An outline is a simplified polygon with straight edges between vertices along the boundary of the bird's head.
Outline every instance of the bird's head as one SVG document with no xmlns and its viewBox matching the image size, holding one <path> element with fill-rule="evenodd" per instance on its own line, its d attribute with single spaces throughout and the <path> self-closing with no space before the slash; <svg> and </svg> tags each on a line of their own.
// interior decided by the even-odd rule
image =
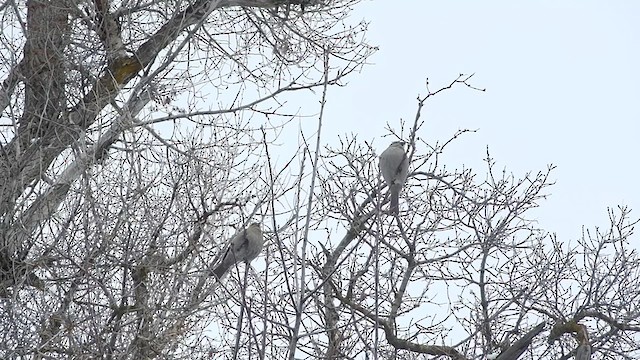
<svg viewBox="0 0 640 360">
<path fill-rule="evenodd" d="M 251 223 L 249 227 L 254 228 L 261 229 L 261 224 L 258 222 L 254 222 L 252 223 Z"/>
<path fill-rule="evenodd" d="M 405 144 L 407 143 L 403 141 L 395 141 L 393 142 L 392 142 L 391 146 L 399 147 L 404 148 Z"/>
</svg>

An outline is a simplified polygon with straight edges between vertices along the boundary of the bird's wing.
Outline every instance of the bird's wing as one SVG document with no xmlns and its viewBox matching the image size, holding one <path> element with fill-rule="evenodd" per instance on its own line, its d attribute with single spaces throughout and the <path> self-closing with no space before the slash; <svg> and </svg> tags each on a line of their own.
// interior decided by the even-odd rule
<svg viewBox="0 0 640 360">
<path fill-rule="evenodd" d="M 231 266 L 242 259 L 243 246 L 246 247 L 247 240 L 244 234 L 244 229 L 243 232 L 236 234 L 231 240 L 225 247 L 222 255 L 217 265 L 212 272 L 216 277 L 221 278 L 228 270 Z"/>
<path fill-rule="evenodd" d="M 249 241 L 247 231 L 247 229 L 244 229 L 241 233 L 237 234 L 232 244 L 234 253 L 239 254 L 241 254 L 245 252 L 249 245 Z"/>
<path fill-rule="evenodd" d="M 261 230 L 259 227 L 255 227 L 251 226 L 246 232 L 247 247 L 248 247 L 246 256 L 246 260 L 250 261 L 257 257 L 261 253 L 264 242 L 264 238 Z"/>
<path fill-rule="evenodd" d="M 403 183 L 406 179 L 408 168 L 408 160 L 407 155 L 404 149 L 398 149 L 401 151 L 401 155 L 399 157 L 399 162 L 395 172 L 395 179 L 397 183 Z"/>
<path fill-rule="evenodd" d="M 403 157 L 405 157 L 404 151 L 400 148 L 394 145 L 392 145 L 384 151 L 380 156 L 379 161 L 379 167 L 385 181 L 389 184 L 395 182 L 397 175 L 401 169 L 403 160 Z"/>
</svg>

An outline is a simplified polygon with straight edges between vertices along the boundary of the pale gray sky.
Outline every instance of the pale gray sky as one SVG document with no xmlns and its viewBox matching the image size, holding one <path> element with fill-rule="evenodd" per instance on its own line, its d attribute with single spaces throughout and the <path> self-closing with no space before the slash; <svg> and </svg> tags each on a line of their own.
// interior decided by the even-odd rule
<svg viewBox="0 0 640 360">
<path fill-rule="evenodd" d="M 368 40 L 381 48 L 362 73 L 351 76 L 347 87 L 330 90 L 323 131 L 325 143 L 344 133 L 358 133 L 361 140 L 374 138 L 381 152 L 389 143 L 381 137 L 386 121 L 398 125 L 400 117 L 411 121 L 416 111 L 416 95 L 425 95 L 425 79 L 429 77 L 432 90 L 448 83 L 460 73 L 476 73 L 472 83 L 488 90 L 482 94 L 461 87 L 433 98 L 423 115 L 428 124 L 420 135 L 428 139 L 445 140 L 458 129 L 467 128 L 480 130 L 458 142 L 447 154 L 452 166 L 464 165 L 484 172 L 483 160 L 487 144 L 500 170 L 505 167 L 516 175 L 544 169 L 550 162 L 558 166 L 552 177 L 558 183 L 549 190 L 552 194 L 537 212 L 541 227 L 569 240 L 579 238 L 582 225 L 607 227 L 608 223 L 606 209 L 621 204 L 635 209 L 632 215 L 640 217 L 639 169 L 635 154 L 640 154 L 640 70 L 640 1 L 514 1 L 364 1 L 352 15 L 354 21 L 363 18 L 370 21 Z"/>
</svg>

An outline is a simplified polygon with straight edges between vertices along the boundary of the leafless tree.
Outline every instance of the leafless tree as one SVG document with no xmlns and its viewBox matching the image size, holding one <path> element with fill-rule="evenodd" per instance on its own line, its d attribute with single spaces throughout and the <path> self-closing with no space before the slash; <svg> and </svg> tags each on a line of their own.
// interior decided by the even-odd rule
<svg viewBox="0 0 640 360">
<path fill-rule="evenodd" d="M 362 41 L 366 23 L 350 24 L 348 14 L 357 1 L 283 0 L 216 0 L 188 2 L 78 2 L 29 0 L 3 3 L 2 65 L 0 168 L 0 357 L 105 359 L 300 358 L 482 359 L 494 354 L 500 359 L 638 358 L 639 255 L 629 246 L 635 223 L 626 207 L 610 213 L 610 228 L 586 231 L 579 240 L 561 239 L 538 227 L 531 212 L 548 194 L 552 168 L 518 177 L 497 169 L 487 150 L 485 172 L 446 167 L 447 147 L 470 131 L 461 131 L 443 143 L 425 137 L 421 110 L 430 98 L 458 86 L 475 89 L 466 75 L 420 99 L 414 121 L 388 129 L 391 136 L 409 143 L 410 172 L 402 193 L 399 213 L 389 213 L 387 190 L 377 170 L 377 154 L 388 145 L 351 137 L 343 138 L 338 148 L 323 147 L 322 128 L 326 92 L 364 64 L 374 49 Z M 231 268 L 221 282 L 209 274 L 227 240 L 241 227 L 253 221 L 262 221 L 266 244 L 258 262 Z M 299 133 L 300 143 L 291 153 L 277 151 L 281 142 L 292 143 L 289 128 L 300 109 L 286 104 L 293 91 L 312 94 L 320 103 L 318 112 L 315 139 Z"/>
<path fill-rule="evenodd" d="M 346 21 L 351 8 L 357 1 L 269 0 L 130 1 L 69 1 L 30 0 L 2 3 L 2 58 L 0 174 L 0 358 L 195 358 L 212 356 L 220 349 L 204 338 L 204 329 L 228 307 L 233 308 L 233 296 L 207 274 L 224 243 L 239 227 L 252 220 L 262 222 L 269 204 L 288 192 L 287 183 L 277 176 L 267 181 L 266 146 L 274 143 L 299 109 L 286 106 L 286 94 L 340 85 L 342 78 L 361 67 L 374 49 L 362 41 L 366 24 Z M 242 351 L 268 352 L 264 345 L 254 343 Z M 246 341 L 243 328 L 236 339 Z"/>
<path fill-rule="evenodd" d="M 470 359 L 496 358 L 501 359 L 632 359 L 640 356 L 639 315 L 640 258 L 630 243 L 637 220 L 631 219 L 628 209 L 610 210 L 610 229 L 587 232 L 579 239 L 557 239 L 554 234 L 539 228 L 531 211 L 543 204 L 552 183 L 549 177 L 555 167 L 517 177 L 504 170 L 498 171 L 488 151 L 485 158 L 487 172 L 484 177 L 471 169 L 455 170 L 446 167 L 446 147 L 470 131 L 462 130 L 444 143 L 426 142 L 421 134 L 421 110 L 430 97 L 457 86 L 475 89 L 470 83 L 471 76 L 461 76 L 448 85 L 419 99 L 415 120 L 397 132 L 389 129 L 393 138 L 375 147 L 354 137 L 344 139 L 340 148 L 329 150 L 324 159 L 316 210 L 310 213 L 318 228 L 329 222 L 335 224 L 314 259 L 317 289 L 314 301 L 321 305 L 318 316 L 324 319 L 317 330 L 326 329 L 323 340 L 329 358 L 373 357 L 402 359 L 433 358 Z M 376 153 L 398 138 L 413 144 L 409 155 L 411 166 L 399 215 L 390 212 L 384 186 L 376 168 Z"/>
</svg>

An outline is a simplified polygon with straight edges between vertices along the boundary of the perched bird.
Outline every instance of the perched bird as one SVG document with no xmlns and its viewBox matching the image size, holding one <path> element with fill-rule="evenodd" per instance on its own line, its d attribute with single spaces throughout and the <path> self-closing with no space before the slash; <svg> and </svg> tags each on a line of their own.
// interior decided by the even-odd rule
<svg viewBox="0 0 640 360">
<path fill-rule="evenodd" d="M 391 199 L 390 208 L 392 212 L 397 213 L 399 204 L 399 194 L 407 178 L 408 166 L 408 159 L 404 148 L 405 142 L 401 141 L 395 141 L 380 155 L 379 162 L 379 168 L 385 181 L 388 186 Z"/>
<path fill-rule="evenodd" d="M 237 263 L 243 261 L 248 264 L 259 255 L 262 249 L 264 241 L 263 235 L 261 230 L 260 223 L 252 223 L 250 226 L 235 235 L 226 247 L 222 256 L 222 260 L 220 260 L 218 265 L 210 272 L 219 279 L 221 279 L 229 269 Z"/>
<path fill-rule="evenodd" d="M 575 338 L 578 343 L 578 346 L 575 351 L 575 360 L 587 360 L 591 359 L 592 351 L 587 328 L 585 325 L 578 323 L 574 320 L 570 320 L 565 322 L 560 322 L 554 325 L 548 338 L 548 343 L 551 344 L 556 340 L 558 340 L 563 334 L 570 333 L 576 333 Z"/>
<path fill-rule="evenodd" d="M 578 324 L 579 328 L 577 335 L 577 341 L 580 343 L 576 350 L 575 360 L 587 360 L 591 359 L 591 347 L 589 339 L 588 332 L 586 326 L 582 324 Z"/>
</svg>

